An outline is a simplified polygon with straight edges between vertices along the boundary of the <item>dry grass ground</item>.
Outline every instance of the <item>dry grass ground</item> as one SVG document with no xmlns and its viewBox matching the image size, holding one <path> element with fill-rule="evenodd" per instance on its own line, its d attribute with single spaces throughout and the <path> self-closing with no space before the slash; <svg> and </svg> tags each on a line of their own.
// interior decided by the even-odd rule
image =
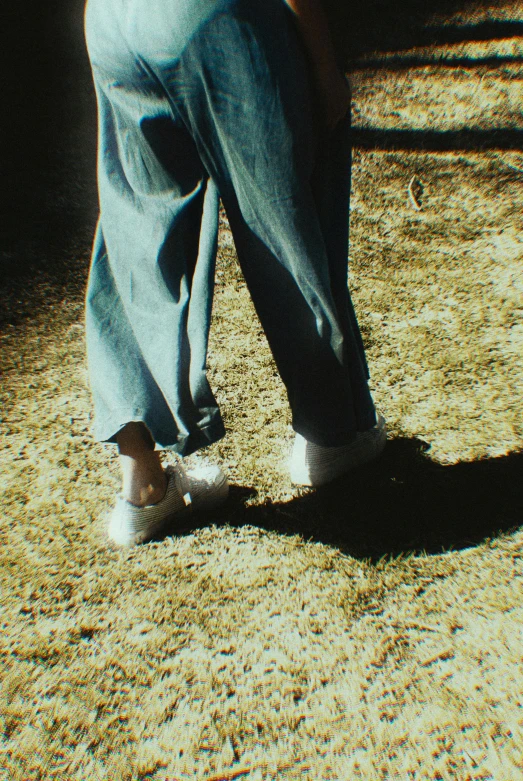
<svg viewBox="0 0 523 781">
<path fill-rule="evenodd" d="M 312 779 L 518 781 L 523 778 L 523 410 L 523 238 L 523 153 L 496 128 L 523 132 L 523 42 L 515 39 L 422 48 L 401 57 L 425 64 L 397 68 L 397 53 L 353 70 L 354 117 L 361 144 L 354 149 L 350 283 L 366 341 L 375 397 L 389 422 L 391 440 L 381 461 L 317 492 L 292 488 L 282 465 L 292 434 L 283 390 L 236 264 L 230 233 L 222 223 L 210 372 L 229 434 L 207 454 L 225 467 L 233 484 L 230 501 L 223 509 L 130 552 L 107 547 L 103 516 L 118 487 L 117 463 L 89 435 L 90 404 L 85 378 L 81 300 L 40 294 L 49 304 L 3 332 L 2 345 L 4 435 L 2 441 L 4 491 L 0 555 L 1 602 L 0 781 L 138 781 Z M 451 132 L 473 128 L 479 141 L 462 150 Z M 504 3 L 501 18 L 523 21 L 519 3 Z M 381 129 L 382 143 L 366 149 L 366 131 Z M 89 248 L 80 242 L 75 261 L 84 263 Z M 400 130 L 392 149 L 386 133 Z M 480 65 L 503 56 L 503 66 Z"/>
</svg>

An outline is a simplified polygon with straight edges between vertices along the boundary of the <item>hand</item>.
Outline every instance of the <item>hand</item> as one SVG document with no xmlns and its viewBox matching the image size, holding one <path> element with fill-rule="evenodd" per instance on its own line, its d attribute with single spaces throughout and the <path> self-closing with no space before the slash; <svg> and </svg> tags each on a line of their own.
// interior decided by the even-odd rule
<svg viewBox="0 0 523 781">
<path fill-rule="evenodd" d="M 350 108 L 351 96 L 350 89 L 346 78 L 336 67 L 330 68 L 326 72 L 317 74 L 317 82 L 320 104 L 327 128 L 332 131 L 336 126 L 345 116 Z"/>
</svg>

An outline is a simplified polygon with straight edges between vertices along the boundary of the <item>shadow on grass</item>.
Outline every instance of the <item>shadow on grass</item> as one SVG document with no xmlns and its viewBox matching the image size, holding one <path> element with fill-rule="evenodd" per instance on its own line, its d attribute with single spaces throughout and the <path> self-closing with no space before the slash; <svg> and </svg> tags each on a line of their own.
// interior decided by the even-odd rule
<svg viewBox="0 0 523 781">
<path fill-rule="evenodd" d="M 439 131 L 410 129 L 392 130 L 377 128 L 363 128 L 353 127 L 351 131 L 352 144 L 366 149 L 397 150 L 411 151 L 422 150 L 431 152 L 466 151 L 478 152 L 495 149 L 504 150 L 523 150 L 523 129 L 509 128 L 494 128 L 490 129 L 464 128 L 459 130 Z"/>
<path fill-rule="evenodd" d="M 287 502 L 266 503 L 262 505 L 246 505 L 246 500 L 256 495 L 255 488 L 232 486 L 229 499 L 225 506 L 212 514 L 212 522 L 239 527 L 248 524 L 287 535 L 300 534 L 303 538 L 337 547 L 350 556 L 376 561 L 381 558 L 414 552 L 437 553 L 474 546 L 500 534 L 512 531 L 523 523 L 523 452 L 502 457 L 446 466 L 435 463 L 425 454 L 429 447 L 421 440 L 400 438 L 389 441 L 383 456 L 377 461 L 315 491 L 308 490 L 300 497 Z M 210 519 L 203 519 L 191 529 L 207 525 Z"/>
<path fill-rule="evenodd" d="M 350 67 L 350 72 L 378 70 L 381 72 L 400 71 L 417 68 L 429 67 L 452 68 L 461 68 L 467 70 L 475 70 L 487 68 L 496 70 L 508 66 L 520 66 L 523 62 L 523 57 L 518 55 L 505 56 L 501 55 L 493 55 L 481 57 L 470 57 L 440 56 L 437 60 L 433 57 L 422 55 L 414 55 L 401 52 L 386 58 L 382 56 L 368 57 L 354 61 Z"/>
<path fill-rule="evenodd" d="M 98 210 L 95 175 L 96 129 L 95 103 L 82 30 L 84 0 L 53 0 L 49 3 L 20 3 L 8 0 L 2 6 L 7 31 L 0 49 L 3 118 L 0 163 L 3 197 L 0 209 L 0 327 L 31 322 L 38 311 L 46 311 L 51 303 L 83 299 L 90 247 Z"/>
<path fill-rule="evenodd" d="M 370 19 L 370 8 L 360 11 L 362 18 L 362 24 L 353 35 L 346 34 L 345 48 L 347 52 L 359 55 L 375 50 L 388 51 L 411 48 L 486 42 L 523 36 L 523 22 L 518 20 L 508 21 L 499 21 L 495 20 L 480 22 L 476 24 L 434 25 L 422 14 L 413 14 L 409 19 L 404 8 L 401 14 L 389 7 L 382 10 L 379 25 L 372 26 Z M 366 10 L 369 15 L 364 15 Z"/>
<path fill-rule="evenodd" d="M 362 55 L 370 53 L 404 50 L 419 47 L 450 45 L 491 41 L 518 37 L 523 34 L 523 22 L 518 12 L 515 18 L 509 19 L 501 17 L 496 18 L 495 9 L 503 9 L 504 0 L 434 0 L 368 0 L 364 4 L 358 0 L 323 0 L 330 20 L 332 32 L 341 60 L 349 64 Z"/>
</svg>

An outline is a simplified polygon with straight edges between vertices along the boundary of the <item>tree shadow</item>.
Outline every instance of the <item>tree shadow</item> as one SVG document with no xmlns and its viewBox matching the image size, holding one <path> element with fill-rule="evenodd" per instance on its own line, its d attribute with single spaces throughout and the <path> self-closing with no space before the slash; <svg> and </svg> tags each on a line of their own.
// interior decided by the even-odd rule
<svg viewBox="0 0 523 781">
<path fill-rule="evenodd" d="M 388 20 L 386 11 L 380 11 L 383 15 L 379 25 L 375 25 L 374 29 L 364 20 L 357 32 L 352 28 L 352 35 L 348 34 L 344 45 L 346 60 L 348 62 L 369 52 L 380 51 L 385 52 L 410 49 L 418 47 L 425 47 L 485 42 L 523 36 L 523 22 L 518 20 L 508 21 L 487 21 L 474 24 L 438 25 L 427 23 L 427 19 L 420 15 L 409 18 L 402 13 L 389 14 Z M 365 10 L 369 12 L 369 6 Z"/>
<path fill-rule="evenodd" d="M 486 68 L 491 69 L 523 64 L 523 56 L 517 55 L 502 55 L 496 54 L 476 57 L 464 56 L 452 56 L 446 57 L 442 55 L 436 57 L 428 55 L 401 51 L 385 57 L 379 55 L 356 60 L 350 64 L 350 72 L 377 70 L 381 72 L 399 71 L 427 66 L 448 68 L 479 69 Z"/>
<path fill-rule="evenodd" d="M 351 136 L 353 145 L 366 149 L 397 150 L 413 151 L 420 150 L 431 152 L 462 151 L 508 150 L 523 150 L 523 129 L 499 127 L 490 129 L 470 128 L 442 131 L 437 130 L 395 129 L 356 127 L 351 128 Z"/>
<path fill-rule="evenodd" d="M 417 47 L 448 45 L 460 43 L 488 41 L 521 36 L 523 32 L 523 21 L 517 18 L 509 20 L 492 18 L 488 10 L 503 4 L 480 0 L 368 0 L 364 4 L 358 0 L 323 0 L 331 23 L 331 28 L 341 62 L 348 66 L 359 57 L 374 52 L 386 52 L 410 49 Z M 456 22 L 456 14 L 463 10 L 470 21 Z"/>
<path fill-rule="evenodd" d="M 251 525 L 286 535 L 300 534 L 305 539 L 330 545 L 355 558 L 376 561 L 383 557 L 422 552 L 433 554 L 475 546 L 502 533 L 511 532 L 523 524 L 523 451 L 506 456 L 452 465 L 441 465 L 432 461 L 427 454 L 429 447 L 419 439 L 398 438 L 390 441 L 380 459 L 314 491 L 306 490 L 303 495 L 286 502 L 267 502 L 261 505 L 245 504 L 257 493 L 251 486 L 232 487 L 228 502 L 221 508 L 178 529 L 177 534 L 205 526 L 210 522 L 238 527 Z"/>
</svg>

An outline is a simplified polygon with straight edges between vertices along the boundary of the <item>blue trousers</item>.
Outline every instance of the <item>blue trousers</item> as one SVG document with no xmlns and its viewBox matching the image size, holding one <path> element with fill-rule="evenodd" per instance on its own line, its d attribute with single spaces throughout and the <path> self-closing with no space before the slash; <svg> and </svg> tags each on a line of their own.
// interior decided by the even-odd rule
<svg viewBox="0 0 523 781">
<path fill-rule="evenodd" d="M 288 394 L 294 429 L 311 441 L 326 445 L 344 444 L 376 422 L 363 346 L 347 286 L 348 214 L 350 184 L 349 118 L 330 133 L 322 128 L 304 52 L 291 14 L 282 0 L 88 0 L 86 32 L 99 109 L 98 172 L 100 207 L 86 302 L 88 365 L 95 409 L 94 434 L 99 441 L 115 441 L 115 435 L 129 421 L 144 421 L 157 445 L 186 455 L 224 436 L 222 418 L 205 375 L 216 257 L 219 198 L 226 209 L 243 274 Z"/>
</svg>

